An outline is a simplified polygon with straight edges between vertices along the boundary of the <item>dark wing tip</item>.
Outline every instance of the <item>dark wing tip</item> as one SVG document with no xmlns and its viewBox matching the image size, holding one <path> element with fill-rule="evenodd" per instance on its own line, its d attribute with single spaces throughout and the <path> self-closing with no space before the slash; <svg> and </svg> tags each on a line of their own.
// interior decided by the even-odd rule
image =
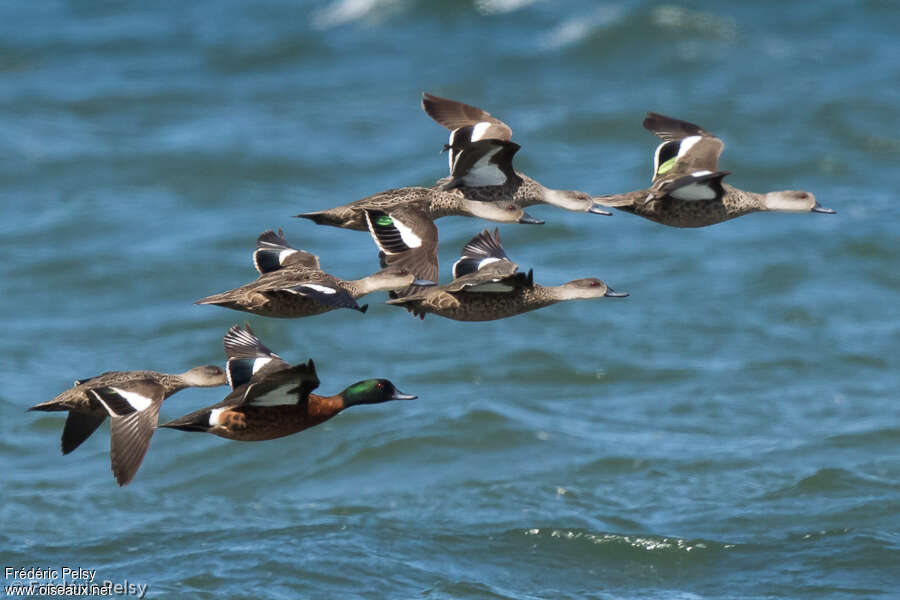
<svg viewBox="0 0 900 600">
<path fill-rule="evenodd" d="M 647 115 L 643 121 L 643 127 L 653 133 L 658 137 L 664 140 L 676 140 L 695 135 L 711 135 L 704 131 L 699 125 L 650 111 L 648 111 Z"/>
<path fill-rule="evenodd" d="M 245 322 L 244 326 L 236 325 L 232 326 L 225 335 L 223 339 L 224 350 L 227 358 L 252 358 L 264 356 L 277 357 L 277 355 L 264 345 L 260 339 L 254 334 L 249 324 Z"/>
</svg>

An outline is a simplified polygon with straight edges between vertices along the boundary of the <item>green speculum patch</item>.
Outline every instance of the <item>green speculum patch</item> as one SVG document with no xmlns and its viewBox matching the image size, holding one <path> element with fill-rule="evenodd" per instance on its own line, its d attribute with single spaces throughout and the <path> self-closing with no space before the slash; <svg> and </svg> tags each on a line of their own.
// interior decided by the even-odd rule
<svg viewBox="0 0 900 600">
<path fill-rule="evenodd" d="M 672 157 L 661 164 L 658 168 L 656 174 L 660 175 L 665 173 L 672 169 L 676 161 L 677 157 Z"/>
<path fill-rule="evenodd" d="M 381 226 L 388 226 L 392 225 L 392 219 L 388 216 L 381 216 L 376 219 L 377 224 Z"/>
</svg>

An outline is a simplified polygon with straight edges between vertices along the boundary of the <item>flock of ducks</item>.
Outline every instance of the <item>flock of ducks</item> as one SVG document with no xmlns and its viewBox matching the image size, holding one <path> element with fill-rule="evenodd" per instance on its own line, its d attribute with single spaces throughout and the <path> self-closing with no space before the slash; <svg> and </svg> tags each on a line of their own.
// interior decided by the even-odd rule
<svg viewBox="0 0 900 600">
<path fill-rule="evenodd" d="M 596 278 L 581 278 L 556 287 L 535 284 L 532 271 L 523 274 L 503 250 L 498 231 L 483 230 L 466 244 L 452 268 L 453 281 L 438 286 L 438 218 L 451 215 L 475 217 L 503 223 L 541 224 L 523 210 L 541 202 L 572 211 L 609 215 L 609 206 L 673 227 L 703 227 L 757 211 L 833 213 L 806 191 L 746 192 L 722 182 L 728 172 L 717 168 L 723 142 L 695 124 L 649 112 L 642 125 L 662 140 L 654 154 L 651 186 L 644 190 L 597 197 L 579 191 L 550 189 L 514 169 L 512 161 L 518 149 L 509 126 L 480 108 L 425 93 L 421 102 L 426 114 L 451 132 L 446 145 L 451 173 L 431 187 L 407 187 L 388 190 L 343 206 L 296 215 L 319 224 L 369 232 L 379 251 L 382 269 L 359 280 L 343 280 L 324 271 L 317 256 L 289 245 L 282 231 L 266 231 L 258 237 L 252 261 L 260 276 L 249 284 L 196 301 L 269 317 L 300 318 L 342 308 L 366 312 L 357 299 L 376 291 L 389 291 L 388 304 L 399 305 L 422 319 L 429 313 L 458 321 L 483 321 L 508 317 L 563 301 L 624 296 Z M 119 485 L 127 485 L 135 476 L 157 427 L 211 433 L 231 440 L 260 441 L 289 435 L 324 422 L 350 406 L 413 399 L 386 379 L 366 379 L 328 397 L 312 393 L 320 383 L 312 360 L 292 366 L 271 350 L 246 325 L 231 327 L 224 337 L 225 369 L 208 364 L 175 375 L 149 371 L 108 372 L 76 382 L 72 388 L 28 410 L 68 412 L 61 439 L 62 454 L 73 452 L 109 417 L 111 421 L 110 465 Z M 158 426 L 158 416 L 163 400 L 185 388 L 227 385 L 232 389 L 223 401 Z"/>
</svg>

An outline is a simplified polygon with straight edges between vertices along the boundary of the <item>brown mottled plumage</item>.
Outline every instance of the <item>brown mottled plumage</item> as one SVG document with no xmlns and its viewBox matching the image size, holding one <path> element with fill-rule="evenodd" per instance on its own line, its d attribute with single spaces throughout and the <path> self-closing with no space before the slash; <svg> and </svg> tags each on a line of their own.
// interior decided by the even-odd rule
<svg viewBox="0 0 900 600">
<path fill-rule="evenodd" d="M 111 438 L 111 465 L 120 486 L 130 482 L 141 464 L 157 422 L 158 411 L 164 399 L 187 387 L 212 387 L 226 384 L 226 374 L 221 368 L 212 365 L 194 368 L 182 374 L 169 374 L 152 371 L 117 371 L 107 372 L 92 378 L 75 382 L 75 386 L 63 392 L 51 400 L 31 407 L 30 411 L 69 411 L 61 439 L 62 454 L 67 454 L 73 451 L 95 431 L 109 415 L 112 419 Z"/>
<path fill-rule="evenodd" d="M 200 299 L 196 304 L 211 304 L 264 316 L 284 318 L 297 318 L 321 314 L 339 308 L 351 308 L 365 313 L 366 307 L 357 305 L 356 299 L 373 292 L 404 289 L 416 279 L 408 272 L 398 267 L 385 269 L 358 280 L 342 280 L 321 270 L 317 256 L 296 249 L 287 244 L 280 229 L 278 234 L 268 230 L 259 236 L 253 262 L 261 273 L 256 280 L 234 289 Z"/>
<path fill-rule="evenodd" d="M 600 279 L 579 279 L 560 286 L 546 287 L 534 284 L 531 271 L 527 274 L 519 273 L 517 265 L 508 258 L 501 244 L 498 231 L 491 232 L 484 230 L 464 246 L 460 259 L 453 264 L 454 280 L 447 285 L 423 288 L 413 288 L 401 296 L 392 298 L 387 304 L 401 305 L 422 319 L 427 312 L 462 321 L 482 321 L 503 318 L 543 307 L 560 301 L 608 296 L 625 296 L 611 291 Z M 436 246 L 431 241 L 435 238 L 434 226 L 420 211 L 406 210 L 399 214 L 369 211 L 370 232 L 384 255 L 385 263 L 401 262 L 419 276 L 426 272 L 429 278 L 436 281 L 438 273 Z"/>
<path fill-rule="evenodd" d="M 621 194 L 595 197 L 594 202 L 638 215 L 662 224 L 678 227 L 700 227 L 718 223 L 757 211 L 812 212 L 831 214 L 836 211 L 820 206 L 812 193 L 792 190 L 770 192 L 762 194 L 742 190 L 721 182 L 730 172 L 718 170 L 718 159 L 724 146 L 721 140 L 694 124 L 650 112 L 642 125 L 663 140 L 654 154 L 653 182 L 650 188 Z"/>
<path fill-rule="evenodd" d="M 449 151 L 450 177 L 438 180 L 433 189 L 451 191 L 466 199 L 487 202 L 510 200 L 522 208 L 538 204 L 550 204 L 570 211 L 611 214 L 598 208 L 589 195 L 580 191 L 550 189 L 512 167 L 512 160 L 520 146 L 510 141 L 513 132 L 510 127 L 482 109 L 460 102 L 423 93 L 422 108 L 431 118 L 451 132 L 449 142 L 444 149 Z"/>
<path fill-rule="evenodd" d="M 445 191 L 435 188 L 409 187 L 387 190 L 348 204 L 321 211 L 298 214 L 297 217 L 309 219 L 318 224 L 362 231 L 367 229 L 365 218 L 365 209 L 390 211 L 395 208 L 415 208 L 425 213 L 430 220 L 452 215 L 476 217 L 499 222 L 529 224 L 541 224 L 542 222 L 528 215 L 520 206 L 501 195 L 483 200 L 473 200 L 467 198 L 458 190 Z"/>
</svg>

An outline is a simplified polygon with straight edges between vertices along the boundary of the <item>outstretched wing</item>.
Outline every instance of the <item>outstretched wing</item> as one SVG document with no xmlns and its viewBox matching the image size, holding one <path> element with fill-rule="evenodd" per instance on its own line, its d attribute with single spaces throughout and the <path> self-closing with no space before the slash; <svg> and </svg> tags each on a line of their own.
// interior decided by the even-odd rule
<svg viewBox="0 0 900 600">
<path fill-rule="evenodd" d="M 511 139 L 512 131 L 510 127 L 486 111 L 473 106 L 427 93 L 423 93 L 422 108 L 431 118 L 444 127 L 451 131 L 467 127 L 471 127 L 473 131 L 470 141 L 476 141 L 482 139 L 490 139 L 507 140 Z"/>
<path fill-rule="evenodd" d="M 453 265 L 452 270 L 454 279 L 470 274 L 492 263 L 500 261 L 509 261 L 500 241 L 499 231 L 495 228 L 493 232 L 485 229 L 473 238 L 464 246 L 460 257 Z"/>
<path fill-rule="evenodd" d="M 507 261 L 499 261 L 483 267 L 477 271 L 463 276 L 444 286 L 444 290 L 451 293 L 458 292 L 501 293 L 510 292 L 523 287 L 533 287 L 533 274 L 531 270 L 526 274 L 518 272 L 517 264 Z"/>
<path fill-rule="evenodd" d="M 111 418 L 111 438 L 110 447 L 111 467 L 119 485 L 124 486 L 132 480 L 140 466 L 149 446 L 150 440 L 157 425 L 159 410 L 165 396 L 165 389 L 155 381 L 149 379 L 132 381 L 111 386 L 91 389 L 87 392 L 104 406 Z"/>
<path fill-rule="evenodd" d="M 437 228 L 424 211 L 413 206 L 407 206 L 388 210 L 374 209 L 365 209 L 366 221 L 371 235 L 382 256 L 382 266 L 400 268 L 410 273 L 417 279 L 437 282 L 439 271 L 437 252 L 438 235 Z"/>
<path fill-rule="evenodd" d="M 649 112 L 643 123 L 644 127 L 652 132 L 664 141 L 657 148 L 654 155 L 653 176 L 654 183 L 669 181 L 700 171 L 718 172 L 718 159 L 725 145 L 720 139 L 695 124 L 665 116 L 657 113 Z"/>
<path fill-rule="evenodd" d="M 226 369 L 227 382 L 233 390 L 247 383 L 255 374 L 276 371 L 286 368 L 288 364 L 278 355 L 265 346 L 262 342 L 253 332 L 248 323 L 243 326 L 236 325 L 230 328 L 223 339 L 225 352 L 227 358 Z"/>
<path fill-rule="evenodd" d="M 449 166 L 452 173 L 461 153 L 473 143 L 484 140 L 509 141 L 513 132 L 506 124 L 479 108 L 456 101 L 438 97 L 427 93 L 423 93 L 422 106 L 426 113 L 439 124 L 450 130 L 449 142 L 444 146 L 444 150 L 449 150 Z"/>
<path fill-rule="evenodd" d="M 253 254 L 254 265 L 260 274 L 268 273 L 289 265 L 295 265 L 317 270 L 321 268 L 318 257 L 308 252 L 291 247 L 283 236 L 283 230 L 279 228 L 277 233 L 271 230 L 264 231 L 257 239 L 257 247 Z"/>
<path fill-rule="evenodd" d="M 268 406 L 289 405 L 306 403 L 311 392 L 319 386 L 319 382 L 313 361 L 310 359 L 307 363 L 303 363 L 275 372 L 256 377 L 247 385 L 233 391 L 223 402 L 228 404 L 230 399 L 235 401 L 233 406 Z"/>
<path fill-rule="evenodd" d="M 684 201 L 692 201 L 721 199 L 725 192 L 722 183 L 722 179 L 731 172 L 725 171 L 712 172 L 707 170 L 693 172 L 673 179 L 661 179 L 651 187 L 647 200 L 669 197 Z"/>
<path fill-rule="evenodd" d="M 448 190 L 461 186 L 470 187 L 482 187 L 502 185 L 519 178 L 512 165 L 512 159 L 521 146 L 513 142 L 493 139 L 487 139 L 472 142 L 460 150 L 451 161 L 451 175 L 449 181 L 443 185 L 441 189 Z"/>
<path fill-rule="evenodd" d="M 354 297 L 332 277 L 319 271 L 307 281 L 302 282 L 283 287 L 277 290 L 299 295 L 316 301 L 323 305 L 335 308 L 344 308 L 356 310 L 364 313 L 367 309 L 367 304 L 361 307 L 356 301 Z"/>
</svg>

